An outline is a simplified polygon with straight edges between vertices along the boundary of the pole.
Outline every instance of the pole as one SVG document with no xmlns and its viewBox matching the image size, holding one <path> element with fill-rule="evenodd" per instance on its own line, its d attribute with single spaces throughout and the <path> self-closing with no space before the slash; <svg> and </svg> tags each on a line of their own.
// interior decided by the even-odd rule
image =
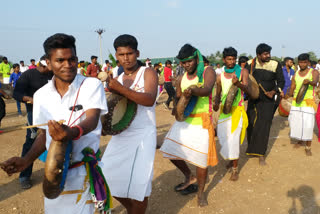
<svg viewBox="0 0 320 214">
<path fill-rule="evenodd" d="M 99 34 L 100 48 L 100 61 L 102 63 L 100 63 L 102 67 L 103 62 L 102 55 L 102 47 L 101 34 Z"/>
</svg>

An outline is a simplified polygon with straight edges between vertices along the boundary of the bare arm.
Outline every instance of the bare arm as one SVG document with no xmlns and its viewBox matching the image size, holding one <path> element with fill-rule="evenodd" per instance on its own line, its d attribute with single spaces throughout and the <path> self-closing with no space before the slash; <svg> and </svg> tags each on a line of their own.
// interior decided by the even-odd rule
<svg viewBox="0 0 320 214">
<path fill-rule="evenodd" d="M 26 168 L 31 164 L 46 150 L 46 145 L 45 147 L 46 141 L 46 133 L 44 129 L 39 129 L 38 132 L 39 133 L 33 144 L 31 148 L 28 152 L 24 157 L 13 157 L 2 163 L 0 163 L 1 168 L 10 176 L 15 173 L 23 171 Z"/>
<path fill-rule="evenodd" d="M 318 71 L 314 69 L 312 72 L 313 81 L 310 81 L 309 79 L 309 84 L 313 86 L 317 86 L 317 84 L 319 80 L 319 72 Z"/>
<path fill-rule="evenodd" d="M 217 78 L 216 85 L 216 89 L 215 102 L 213 108 L 216 111 L 218 111 L 220 102 L 221 102 L 221 94 L 222 90 L 221 81 L 221 76 L 220 74 Z"/>
<path fill-rule="evenodd" d="M 124 86 L 120 84 L 117 80 L 112 78 L 112 76 L 108 81 L 108 88 L 117 92 L 138 104 L 145 106 L 153 106 L 154 103 L 156 99 L 157 93 L 158 80 L 158 76 L 156 72 L 152 69 L 150 68 L 146 68 L 144 75 L 144 92 L 138 92 Z"/>
<path fill-rule="evenodd" d="M 204 97 L 205 96 L 209 96 L 212 92 L 212 90 L 216 80 L 216 74 L 212 67 L 207 67 L 206 72 L 205 70 L 204 80 L 204 84 L 202 88 L 198 88 L 192 89 L 192 95 Z"/>
<path fill-rule="evenodd" d="M 247 69 L 243 69 L 242 72 L 242 81 L 240 82 L 236 76 L 236 75 L 233 76 L 233 80 L 232 81 L 234 85 L 235 85 L 243 91 L 247 93 L 248 91 L 248 83 L 249 73 Z"/>
</svg>

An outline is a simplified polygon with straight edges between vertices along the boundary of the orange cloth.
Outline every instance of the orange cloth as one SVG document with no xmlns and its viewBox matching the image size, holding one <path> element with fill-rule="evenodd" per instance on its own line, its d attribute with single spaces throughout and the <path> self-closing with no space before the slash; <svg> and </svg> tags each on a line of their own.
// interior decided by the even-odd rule
<svg viewBox="0 0 320 214">
<path fill-rule="evenodd" d="M 215 133 L 211 119 L 212 113 L 207 113 L 203 112 L 205 113 L 194 114 L 190 114 L 189 117 L 201 117 L 202 119 L 202 126 L 203 128 L 208 130 L 209 138 L 209 144 L 208 153 L 207 164 L 210 166 L 214 166 L 218 164 L 218 158 L 216 150 L 215 135 Z"/>
</svg>

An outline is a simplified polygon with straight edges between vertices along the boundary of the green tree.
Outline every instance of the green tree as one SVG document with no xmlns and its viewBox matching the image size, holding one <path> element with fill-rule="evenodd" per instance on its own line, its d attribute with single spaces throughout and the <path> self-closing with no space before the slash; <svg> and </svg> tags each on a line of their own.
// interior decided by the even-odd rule
<svg viewBox="0 0 320 214">
<path fill-rule="evenodd" d="M 313 51 L 311 51 L 307 53 L 310 55 L 310 61 L 316 61 L 317 63 L 318 59 L 316 55 Z"/>
</svg>

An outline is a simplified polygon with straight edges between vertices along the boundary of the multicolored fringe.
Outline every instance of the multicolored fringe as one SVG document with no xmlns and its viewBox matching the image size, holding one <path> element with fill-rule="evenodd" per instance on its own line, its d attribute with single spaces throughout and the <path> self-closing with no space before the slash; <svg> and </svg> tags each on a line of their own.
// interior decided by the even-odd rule
<svg viewBox="0 0 320 214">
<path fill-rule="evenodd" d="M 81 162 L 75 163 L 76 164 L 70 167 L 73 168 L 76 166 L 85 165 L 90 184 L 90 191 L 92 198 L 93 202 L 95 203 L 95 207 L 101 212 L 107 213 L 111 211 L 112 205 L 112 198 L 111 193 L 104 176 L 102 171 L 97 162 L 101 160 L 101 152 L 99 149 L 96 155 L 92 148 L 87 147 L 82 150 L 84 157 Z"/>
</svg>

